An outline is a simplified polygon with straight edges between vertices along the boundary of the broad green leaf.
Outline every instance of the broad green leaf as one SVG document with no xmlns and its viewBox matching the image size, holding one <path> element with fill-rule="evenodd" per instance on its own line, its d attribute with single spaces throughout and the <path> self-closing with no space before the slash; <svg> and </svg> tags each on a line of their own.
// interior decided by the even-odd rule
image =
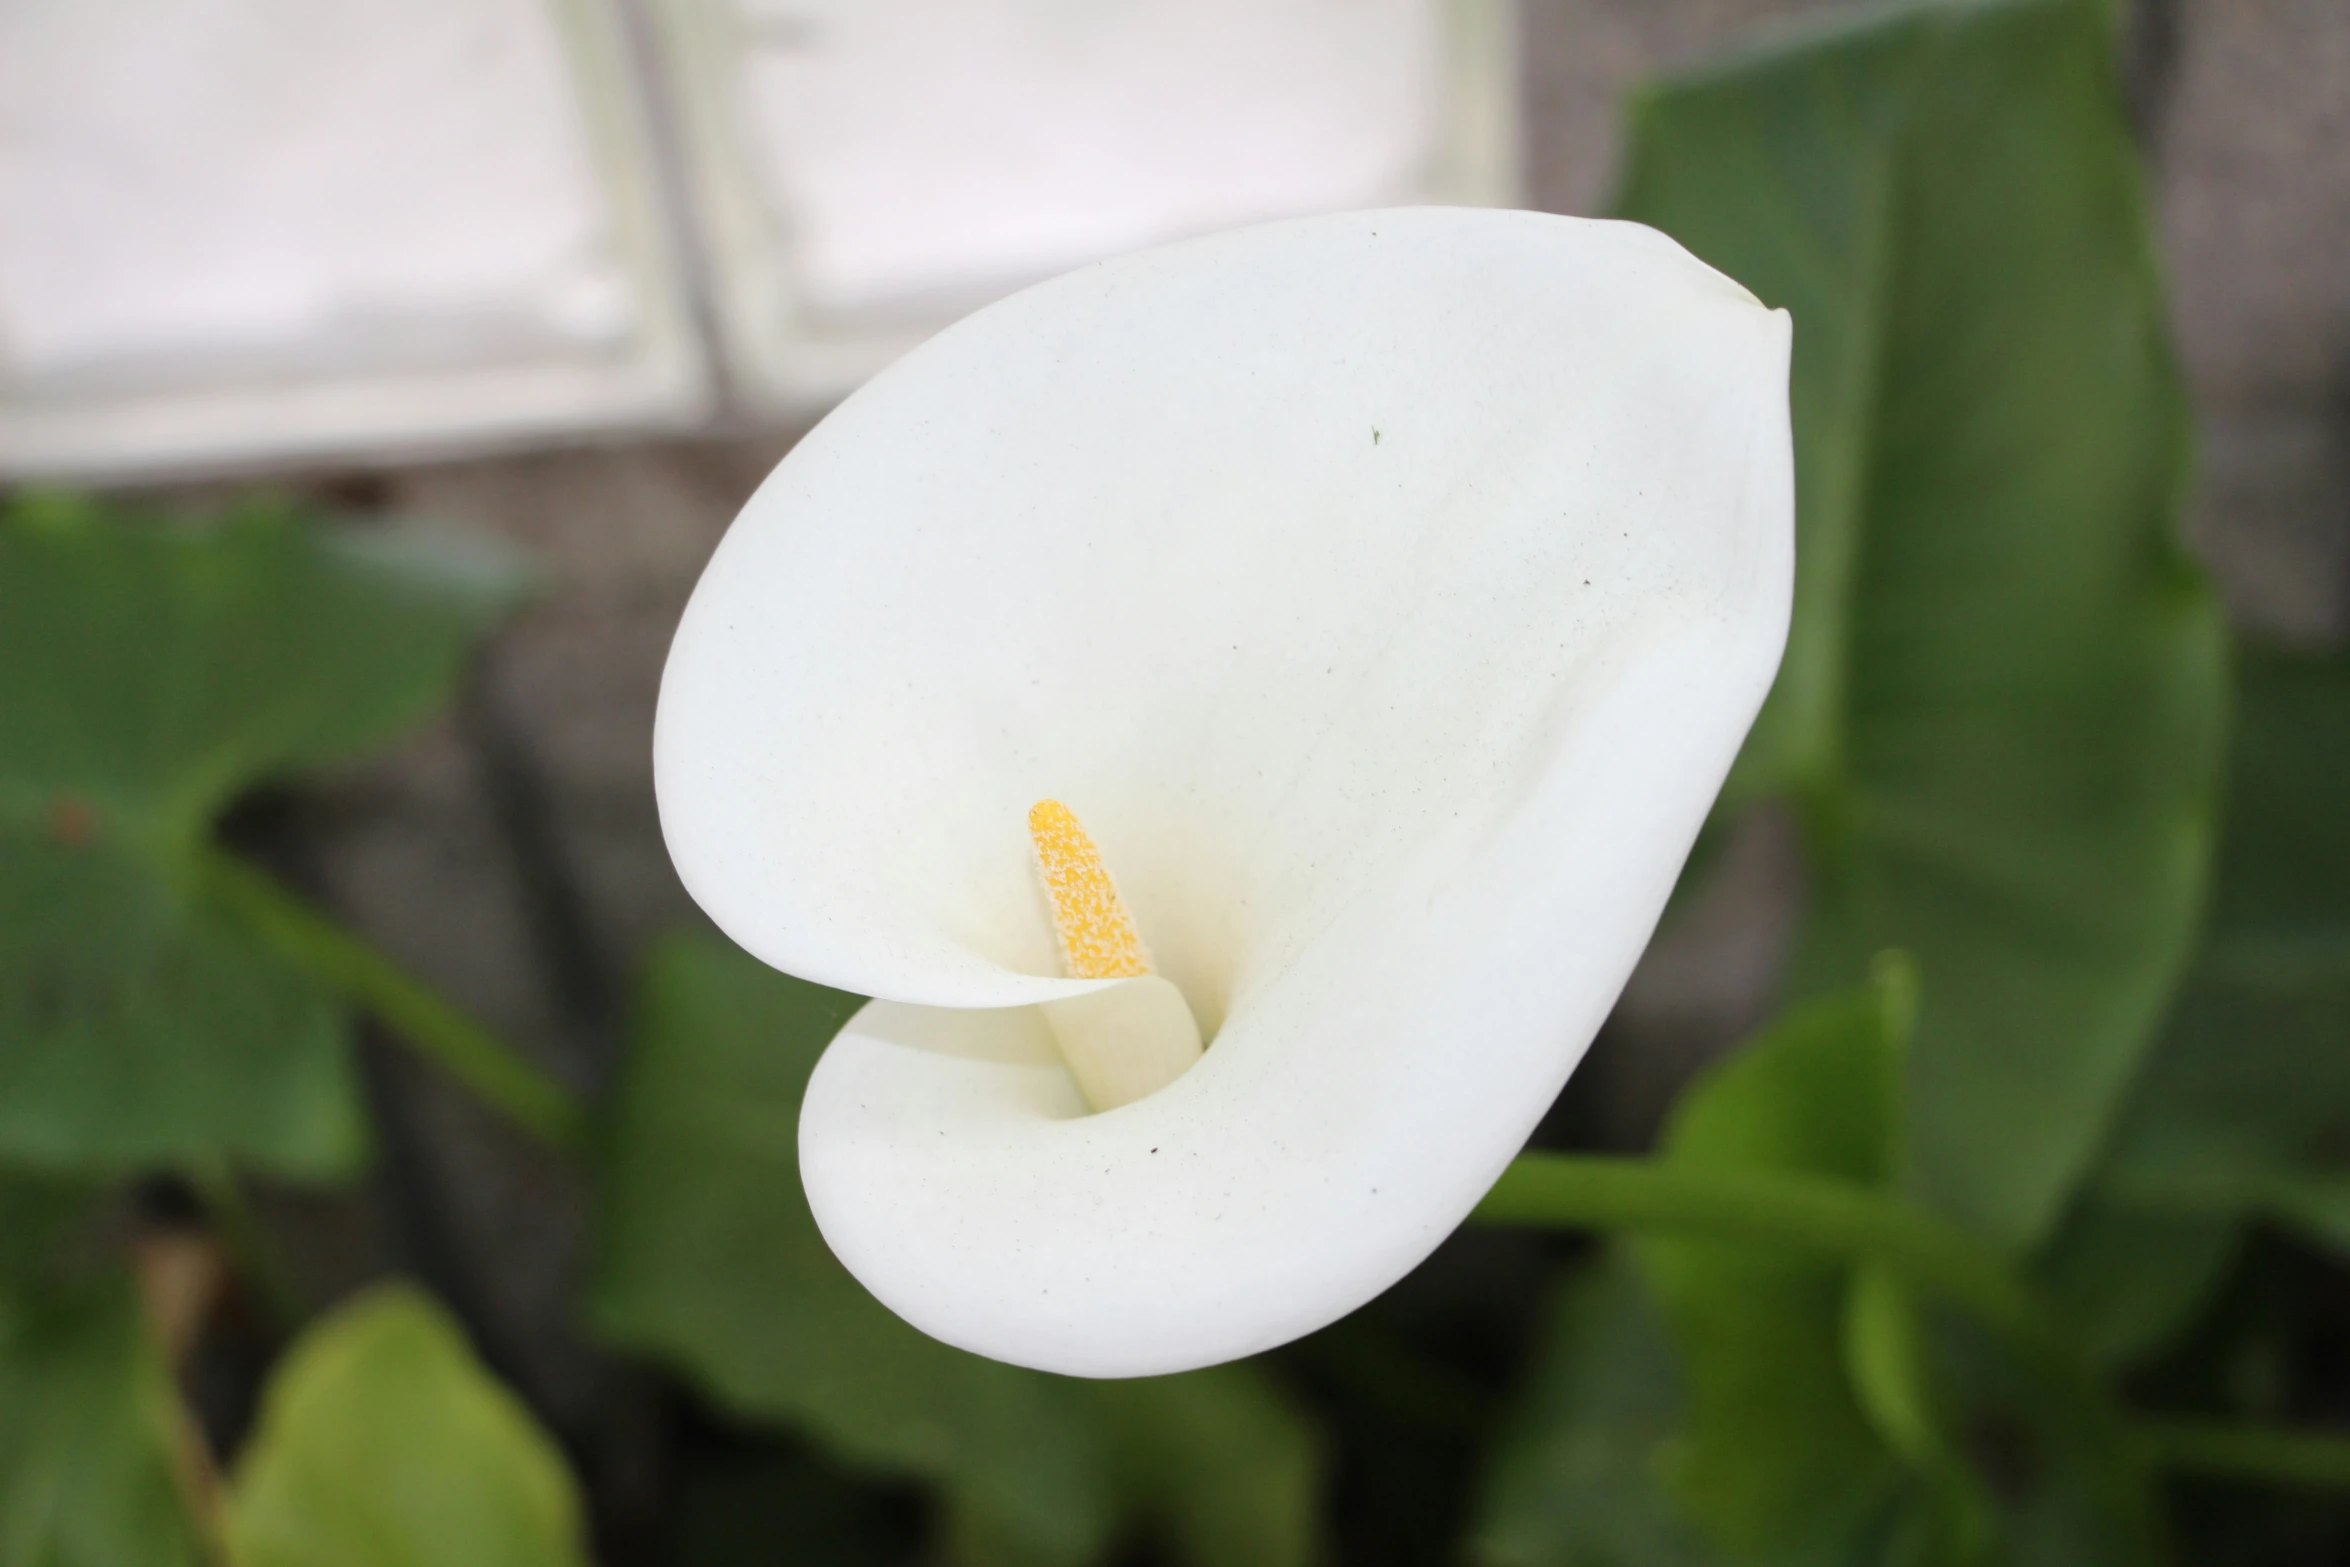
<svg viewBox="0 0 2350 1567">
<path fill-rule="evenodd" d="M 1946 1210 L 2019 1244 L 2046 1234 L 2110 1120 L 2171 990 L 2203 893 L 2225 691 L 2223 633 L 2210 597 L 2176 542 L 2189 446 L 2139 171 L 2116 84 L 2108 7 L 2099 0 L 1942 0 L 1870 14 L 1649 90 L 1636 101 L 1621 212 L 1659 227 L 1793 317 L 1799 524 L 1797 607 L 1786 663 L 1734 777 L 1730 802 L 1790 796 L 1805 824 L 1816 902 L 1799 965 L 1806 989 L 1852 984 L 1882 948 L 1911 950 L 1930 981 L 1910 1061 L 1910 1157 L 1920 1189 Z"/>
<path fill-rule="evenodd" d="M 520 583 L 507 563 L 409 537 L 310 528 L 287 509 L 255 505 L 208 524 L 160 524 L 62 496 L 19 499 L 0 528 L 0 736 L 7 740 L 0 794 L 38 820 L 65 800 L 90 806 L 94 834 L 137 841 L 193 835 L 236 794 L 259 779 L 352 759 L 385 742 L 441 703 L 477 634 L 511 603 Z"/>
<path fill-rule="evenodd" d="M 256 508 L 207 525 L 162 526 L 62 497 L 31 497 L 0 512 L 0 1155 L 51 1165 L 121 1170 L 219 1152 L 294 1176 L 341 1172 L 358 1158 L 362 1137 L 341 1012 L 330 996 L 207 898 L 194 867 L 215 815 L 239 792 L 267 778 L 348 759 L 384 742 L 446 696 L 469 646 L 512 596 L 517 580 L 501 567 L 400 541 L 305 528 L 287 513 Z"/>
<path fill-rule="evenodd" d="M 279 1364 L 266 1391 L 259 1426 L 240 1461 L 228 1503 L 228 1528 L 239 1567 L 447 1567 L 586 1567 L 581 1503 L 559 1451 L 516 1399 L 482 1370 L 455 1324 L 428 1297 L 402 1286 L 372 1290 L 308 1330 Z"/>
<path fill-rule="evenodd" d="M 1081 1385 L 972 1356 L 923 1336 L 875 1302 L 829 1253 L 806 1207 L 797 1171 L 797 1121 L 805 1081 L 822 1049 L 860 1001 L 790 978 L 709 939 L 674 939 L 656 951 L 646 978 L 634 1051 L 618 1093 L 599 1179 L 600 1224 L 591 1315 L 606 1337 L 676 1362 L 727 1406 L 799 1427 L 842 1457 L 874 1469 L 928 1478 L 945 1489 L 966 1556 L 1045 1563 L 1090 1562 L 1107 1543 L 1113 1491 L 1093 1410 Z"/>
<path fill-rule="evenodd" d="M 1838 1261 L 1771 1243 L 1659 1238 L 1636 1248 L 1680 1352 L 1689 1391 L 1687 1421 L 1666 1473 L 1672 1492 L 1720 1545 L 1733 1553 L 1818 1555 L 1876 1524 L 1899 1498 L 1905 1473 L 1848 1379 L 1847 1313 L 1852 1270 Z M 1910 1002 L 1906 974 L 1891 967 L 1878 987 L 1813 1003 L 1794 1013 L 1690 1087 L 1674 1111 L 1660 1156 L 1669 1165 L 1725 1173 L 1756 1170 L 1796 1172 L 1881 1188 L 1893 1180 L 1899 1160 L 1897 1102 Z"/>
<path fill-rule="evenodd" d="M 1978 1513 L 1961 1519 L 1966 1554 L 1946 1554 L 1939 1559 L 1971 1567 L 2164 1567 L 2169 1560 L 2154 1499 L 2116 1473 L 2127 1458 L 2114 1451 L 2111 1429 L 2088 1429 L 2075 1419 L 2068 1401 L 2052 1394 L 2045 1375 L 2020 1362 L 2009 1345 L 1954 1311 L 1936 1318 L 1934 1340 L 1940 1374 L 1937 1387 L 1948 1399 L 1948 1432 L 1962 1435 L 1971 1473 L 1967 1508 L 1990 1504 L 1987 1518 Z M 1987 1522 L 1987 1537 L 1974 1532 Z"/>
<path fill-rule="evenodd" d="M 1686 1393 L 1669 1331 L 1638 1270 L 1624 1252 L 1613 1250 L 1578 1272 L 1559 1294 L 1537 1335 L 1535 1364 L 1492 1456 L 1477 1505 L 1469 1554 L 1483 1567 L 1712 1567 L 1723 1560 L 1666 1494 L 1659 1473 L 1664 1451 L 1685 1420 Z"/>
<path fill-rule="evenodd" d="M 0 1153 L 57 1169 L 129 1170 L 220 1150 L 292 1175 L 330 1175 L 352 1167 L 365 1141 L 343 1010 L 318 982 L 277 956 L 191 883 L 140 849 L 46 837 L 0 821 Z"/>
<path fill-rule="evenodd" d="M 2117 1371 L 2141 1364 L 2176 1344 L 2187 1333 L 2241 1250 L 2241 1224 L 2229 1218 L 2193 1213 L 2178 1215 L 2117 1206 L 2092 1193 L 2078 1204 L 2035 1262 L 2036 1280 L 2045 1299 L 2072 1330 L 2084 1351 L 2098 1364 Z"/>
<path fill-rule="evenodd" d="M 2231 1225 L 2257 1215 L 2283 1222 L 2328 1245 L 2350 1250 L 2350 812 L 2343 806 L 2350 773 L 2350 660 L 2250 648 L 2241 657 L 2230 799 L 2210 929 L 2184 994 L 2128 1105 L 2097 1178 L 2099 1200 L 2126 1210 Z"/>
<path fill-rule="evenodd" d="M 198 1567 L 202 1557 L 175 1478 L 174 1444 L 183 1439 L 182 1417 L 161 1358 L 145 1335 L 135 1296 L 118 1280 L 83 1290 L 0 1293 L 0 1567 Z"/>
<path fill-rule="evenodd" d="M 82 1182 L 58 1179 L 35 1172 L 0 1166 L 0 1294 L 64 1282 L 67 1246 L 92 1211 L 94 1191 Z"/>
<path fill-rule="evenodd" d="M 1317 1434 L 1258 1367 L 1239 1362 L 1179 1375 L 1095 1383 L 1089 1388 L 1104 1417 L 1120 1488 L 1129 1505 L 1177 1542 L 1181 1558 L 1204 1567 L 1311 1567 L 1325 1556 L 1319 1530 L 1321 1459 Z"/>
</svg>

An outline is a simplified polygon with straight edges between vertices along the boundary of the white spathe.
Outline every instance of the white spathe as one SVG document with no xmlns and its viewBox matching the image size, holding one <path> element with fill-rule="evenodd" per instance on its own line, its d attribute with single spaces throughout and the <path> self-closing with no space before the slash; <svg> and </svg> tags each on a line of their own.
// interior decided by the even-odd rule
<svg viewBox="0 0 2350 1567">
<path fill-rule="evenodd" d="M 806 437 L 759 490 L 720 546 L 681 622 L 662 686 L 654 755 L 664 833 L 686 886 L 732 938 L 778 969 L 879 998 L 829 1048 L 808 1087 L 799 1136 L 807 1199 L 839 1259 L 889 1307 L 936 1338 L 1012 1363 L 1099 1377 L 1180 1371 L 1260 1351 L 1327 1324 L 1402 1277 L 1465 1217 L 1551 1102 L 1626 981 L 1777 665 L 1789 614 L 1793 553 L 1786 319 L 1651 229 L 1524 213 L 1419 208 L 1276 223 L 1150 251 L 1069 274 L 977 313 L 877 377 Z M 1064 800 L 1093 835 L 1155 960 L 1212 1040 L 1198 1065 L 1150 1098 L 1088 1116 L 1037 1004 L 1103 988 L 1062 977 L 1024 823 L 1032 804 Z"/>
</svg>

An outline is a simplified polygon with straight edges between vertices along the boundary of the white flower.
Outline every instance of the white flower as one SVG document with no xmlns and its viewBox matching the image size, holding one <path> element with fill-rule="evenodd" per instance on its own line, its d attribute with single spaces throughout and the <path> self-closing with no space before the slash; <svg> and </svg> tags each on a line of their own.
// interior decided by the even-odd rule
<svg viewBox="0 0 2350 1567">
<path fill-rule="evenodd" d="M 756 494 L 719 548 L 681 623 L 662 686 L 654 755 L 665 836 L 687 887 L 730 936 L 776 968 L 877 999 L 832 1044 L 809 1085 L 799 1135 L 807 1199 L 838 1258 L 888 1306 L 936 1338 L 1009 1362 L 1089 1376 L 1176 1372 L 1265 1349 L 1327 1324 L 1402 1277 L 1462 1220 L 1549 1105 L 1627 979 L 1776 666 L 1787 626 L 1793 557 L 1786 320 L 1652 230 L 1534 214 L 1423 209 L 1317 217 L 1170 246 L 1076 272 L 981 311 L 884 372 L 805 438 Z M 1028 826 L 1038 802 L 1065 802 L 1093 838 L 1161 980 L 1067 979 Z M 1114 1066 L 1135 1051 L 1157 1092 L 1090 1114 L 1066 1063 Z M 1042 1007 L 1120 988 L 1184 1001 L 1208 1047 L 1191 1067 L 1180 1013 L 1146 1000 Z M 1078 896 L 1063 922 L 1120 917 Z"/>
</svg>

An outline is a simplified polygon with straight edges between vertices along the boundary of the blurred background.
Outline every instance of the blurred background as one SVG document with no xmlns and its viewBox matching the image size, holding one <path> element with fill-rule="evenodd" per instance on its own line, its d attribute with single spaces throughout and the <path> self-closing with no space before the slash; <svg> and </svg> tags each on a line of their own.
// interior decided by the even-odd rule
<svg viewBox="0 0 2350 1567">
<path fill-rule="evenodd" d="M 488 644 L 456 705 L 388 758 L 242 802 L 229 836 L 586 1095 L 610 1084 L 630 1022 L 632 970 L 656 934 L 698 921 L 669 868 L 655 817 L 647 741 L 666 641 L 705 557 L 752 488 L 829 404 L 919 338 L 1005 291 L 1095 258 L 1186 234 L 1292 213 L 1419 201 L 1607 211 L 1630 87 L 1834 8 L 1801 0 L 0 0 L 0 486 L 66 486 L 179 509 L 265 488 L 371 527 L 460 531 L 511 544 L 535 566 L 541 590 Z M 2188 530 L 2234 625 L 2307 647 L 2350 642 L 2350 7 L 2341 0 L 2136 0 L 2121 49 L 2129 111 L 2148 169 L 2200 454 Z M 839 1548 L 775 1545 L 808 1471 L 799 1439 L 725 1415 L 674 1374 L 598 1347 L 577 1322 L 590 1225 L 584 1182 L 374 1032 L 360 1046 L 378 1155 L 362 1183 L 333 1191 L 256 1182 L 257 1207 L 309 1300 L 329 1302 L 394 1271 L 426 1282 L 559 1440 L 583 1477 L 606 1561 L 914 1560 L 920 1494 L 867 1478 Z M 1334 1554 L 1350 1562 L 1446 1561 L 1465 1525 L 1479 1411 L 1512 1374 L 1558 1242 L 1467 1232 L 1379 1306 L 1381 1333 L 1297 1355 L 1290 1374 L 1342 1410 L 1331 1477 Z M 1766 1019 L 1806 892 L 1793 827 L 1769 810 L 1742 820 L 1710 880 L 1651 952 L 1543 1137 L 1558 1146 L 1642 1149 L 1683 1082 Z M 229 1324 L 190 1373 L 208 1425 L 243 1430 L 274 1338 Z M 1365 1414 L 1347 1399 L 1366 1382 L 1413 1411 Z M 1433 1364 L 1379 1362 L 1393 1336 Z"/>
</svg>

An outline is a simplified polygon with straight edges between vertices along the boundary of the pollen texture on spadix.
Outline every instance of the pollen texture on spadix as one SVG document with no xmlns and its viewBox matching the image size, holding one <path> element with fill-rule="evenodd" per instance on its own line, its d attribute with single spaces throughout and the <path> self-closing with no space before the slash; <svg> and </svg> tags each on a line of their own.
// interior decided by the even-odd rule
<svg viewBox="0 0 2350 1567">
<path fill-rule="evenodd" d="M 1098 1113 L 1157 1092 L 1187 1071 L 1203 1052 L 1197 1025 L 1179 989 L 1153 972 L 1138 929 L 1090 836 L 1067 805 L 1047 799 L 1033 806 L 1027 820 L 1056 937 L 1069 978 L 1121 981 L 1089 994 L 1045 1004 L 1043 1010 L 1069 1070 L 1087 1104 Z"/>
<path fill-rule="evenodd" d="M 1028 823 L 1066 971 L 1071 978 L 1102 979 L 1125 978 L 1152 973 L 1147 952 L 1093 841 L 1068 806 L 1048 799 L 1031 808 Z"/>
</svg>

